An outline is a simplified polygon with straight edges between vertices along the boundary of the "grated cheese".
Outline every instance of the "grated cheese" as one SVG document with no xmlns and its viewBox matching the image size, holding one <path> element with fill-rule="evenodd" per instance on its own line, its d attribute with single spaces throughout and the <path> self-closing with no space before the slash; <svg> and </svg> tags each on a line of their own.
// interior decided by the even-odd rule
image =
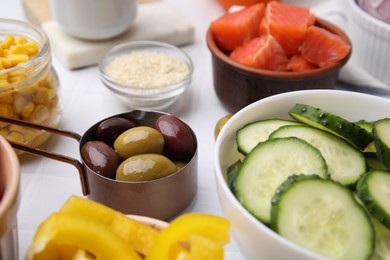
<svg viewBox="0 0 390 260">
<path fill-rule="evenodd" d="M 155 87 L 164 86 L 176 83 L 187 76 L 189 72 L 188 66 L 184 62 L 180 61 L 177 57 L 154 51 L 138 51 L 136 52 L 132 52 L 118 56 L 108 63 L 106 67 L 106 74 L 120 83 L 131 86 L 150 87 Z"/>
</svg>

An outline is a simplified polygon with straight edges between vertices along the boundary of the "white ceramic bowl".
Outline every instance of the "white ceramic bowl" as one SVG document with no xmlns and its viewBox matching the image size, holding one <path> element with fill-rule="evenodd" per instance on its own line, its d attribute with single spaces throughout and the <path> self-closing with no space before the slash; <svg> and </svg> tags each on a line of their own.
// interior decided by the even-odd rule
<svg viewBox="0 0 390 260">
<path fill-rule="evenodd" d="M 355 0 L 342 1 L 344 5 L 343 11 L 346 13 L 347 19 L 347 29 L 346 31 L 351 40 L 354 47 L 350 62 L 358 65 L 379 80 L 390 86 L 390 75 L 389 71 L 390 61 L 390 25 L 372 16 L 359 7 Z"/>
<path fill-rule="evenodd" d="M 230 221 L 233 234 L 239 247 L 247 259 L 322 259 L 321 256 L 315 254 L 301 247 L 296 245 L 279 235 L 263 224 L 253 216 L 242 206 L 229 189 L 225 180 L 226 168 L 242 156 L 237 151 L 235 140 L 235 135 L 237 130 L 246 124 L 257 120 L 275 117 L 288 119 L 292 119 L 286 112 L 297 103 L 303 103 L 321 108 L 328 111 L 339 115 L 351 121 L 356 121 L 361 119 L 372 120 L 389 117 L 390 105 L 390 100 L 375 96 L 353 92 L 337 90 L 304 90 L 302 91 L 290 92 L 267 97 L 248 106 L 236 113 L 225 125 L 222 129 L 216 141 L 214 160 L 215 173 L 217 190 L 223 213 Z"/>
<path fill-rule="evenodd" d="M 89 40 L 103 40 L 115 37 L 125 32 L 130 26 L 136 18 L 138 7 L 138 0 L 54 0 L 50 0 L 51 10 L 54 18 L 63 29 L 67 33 L 78 38 Z"/>
<path fill-rule="evenodd" d="M 189 55 L 177 47 L 173 45 L 157 41 L 133 41 L 120 44 L 114 47 L 106 53 L 99 63 L 100 74 L 103 84 L 118 97 L 121 102 L 131 109 L 161 110 L 173 104 L 185 90 L 189 87 L 192 80 L 193 68 L 193 64 Z M 112 76 L 108 71 L 108 65 L 117 58 L 132 53 L 147 53 L 146 58 L 142 57 L 144 67 L 134 68 L 134 61 L 126 61 L 126 64 L 121 63 L 120 68 L 126 68 L 126 71 L 121 70 L 122 82 Z M 162 80 L 156 80 L 152 83 L 158 82 L 154 85 L 141 85 L 125 83 L 125 78 L 129 79 L 136 75 L 143 79 L 153 79 L 155 75 L 160 75 Z M 181 62 L 181 66 L 187 67 L 187 73 L 179 79 L 170 74 L 177 72 L 177 67 L 170 64 L 176 64 Z M 152 58 L 149 53 L 157 53 L 166 57 L 168 59 L 159 59 L 154 56 Z M 161 68 L 156 68 L 157 72 L 161 72 L 165 71 L 164 74 L 158 73 L 150 72 L 148 67 L 156 66 Z M 127 82 L 135 82 L 135 80 L 129 81 Z"/>
</svg>

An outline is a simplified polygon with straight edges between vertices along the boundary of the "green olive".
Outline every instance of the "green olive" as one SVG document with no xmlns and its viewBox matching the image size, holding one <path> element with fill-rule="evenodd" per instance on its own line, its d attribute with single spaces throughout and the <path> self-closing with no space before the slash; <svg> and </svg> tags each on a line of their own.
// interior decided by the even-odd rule
<svg viewBox="0 0 390 260">
<path fill-rule="evenodd" d="M 116 174 L 116 180 L 127 181 L 147 181 L 156 179 L 164 177 L 172 174 L 177 171 L 177 166 L 169 159 L 165 156 L 158 154 L 141 154 L 130 157 L 121 163 L 117 169 Z"/>
<path fill-rule="evenodd" d="M 229 114 L 219 119 L 216 124 L 214 131 L 214 137 L 216 140 L 222 128 L 233 115 L 231 114 Z"/>
<path fill-rule="evenodd" d="M 152 153 L 161 154 L 163 153 L 164 145 L 165 144 L 164 139 L 161 133 L 155 129 L 151 127 L 143 126 L 139 126 L 130 129 L 124 132 L 116 138 L 114 144 L 114 148 L 121 158 L 125 159 L 138 154 Z"/>
<path fill-rule="evenodd" d="M 174 161 L 175 165 L 176 165 L 178 170 L 179 170 L 183 168 L 187 165 L 187 162 L 181 161 Z"/>
</svg>

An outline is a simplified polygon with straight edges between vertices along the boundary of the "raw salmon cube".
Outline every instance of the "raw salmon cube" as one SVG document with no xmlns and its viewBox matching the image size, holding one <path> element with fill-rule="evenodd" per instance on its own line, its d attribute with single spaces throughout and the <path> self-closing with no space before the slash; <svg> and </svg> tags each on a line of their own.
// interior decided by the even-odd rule
<svg viewBox="0 0 390 260">
<path fill-rule="evenodd" d="M 230 58 L 235 61 L 244 65 L 256 68 L 269 70 L 280 71 L 285 71 L 288 63 L 288 59 L 283 49 L 273 36 L 269 35 L 265 35 L 263 36 L 254 38 L 246 44 L 242 46 L 237 48 L 230 54 Z"/>
<path fill-rule="evenodd" d="M 227 13 L 211 23 L 211 30 L 218 46 L 222 49 L 231 51 L 247 42 L 253 38 L 258 36 L 258 32 L 259 24 L 264 14 L 265 7 L 264 3 L 259 3 L 235 12 L 233 13 Z"/>
<path fill-rule="evenodd" d="M 296 54 L 305 37 L 308 27 L 315 23 L 315 16 L 311 13 L 309 9 L 303 7 L 290 5 L 278 2 L 271 2 L 266 6 L 265 15 L 266 22 L 263 22 L 262 26 L 266 26 L 266 29 L 260 27 L 259 31 L 266 31 L 274 37 L 281 44 L 287 55 Z"/>
<path fill-rule="evenodd" d="M 309 71 L 317 68 L 319 67 L 309 62 L 304 58 L 303 58 L 301 54 L 298 54 L 291 56 L 287 65 L 287 70 L 289 71 L 296 72 L 300 72 Z"/>
<path fill-rule="evenodd" d="M 327 66 L 341 60 L 349 54 L 351 48 L 342 38 L 335 34 L 325 29 L 315 26 L 310 26 L 306 35 L 305 39 L 300 48 L 301 53 L 304 58 L 311 63 L 315 64 L 321 67 Z"/>
</svg>

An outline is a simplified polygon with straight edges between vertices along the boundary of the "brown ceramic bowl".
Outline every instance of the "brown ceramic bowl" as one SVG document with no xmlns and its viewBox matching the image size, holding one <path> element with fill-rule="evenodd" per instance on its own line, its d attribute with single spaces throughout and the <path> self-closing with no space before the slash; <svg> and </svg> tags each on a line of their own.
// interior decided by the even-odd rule
<svg viewBox="0 0 390 260">
<path fill-rule="evenodd" d="M 18 159 L 14 150 L 6 140 L 0 134 L 0 259 L 18 259 L 18 248 L 17 225 L 16 217 L 20 199 L 20 167 Z"/>
<path fill-rule="evenodd" d="M 229 58 L 229 53 L 223 51 L 217 46 L 210 28 L 207 31 L 206 39 L 208 47 L 212 55 L 212 61 L 213 77 L 215 92 L 222 103 L 228 111 L 234 113 L 246 106 L 256 101 L 266 97 L 280 93 L 298 90 L 313 89 L 330 89 L 334 88 L 340 69 L 344 66 L 350 57 L 352 51 L 341 61 L 333 65 L 317 69 L 307 72 L 279 72 L 267 70 L 257 69 L 242 65 L 234 61 Z M 344 32 L 334 25 L 324 20 L 317 18 L 316 25 L 326 29 L 342 37 L 348 44 L 352 46 L 350 39 Z"/>
</svg>

